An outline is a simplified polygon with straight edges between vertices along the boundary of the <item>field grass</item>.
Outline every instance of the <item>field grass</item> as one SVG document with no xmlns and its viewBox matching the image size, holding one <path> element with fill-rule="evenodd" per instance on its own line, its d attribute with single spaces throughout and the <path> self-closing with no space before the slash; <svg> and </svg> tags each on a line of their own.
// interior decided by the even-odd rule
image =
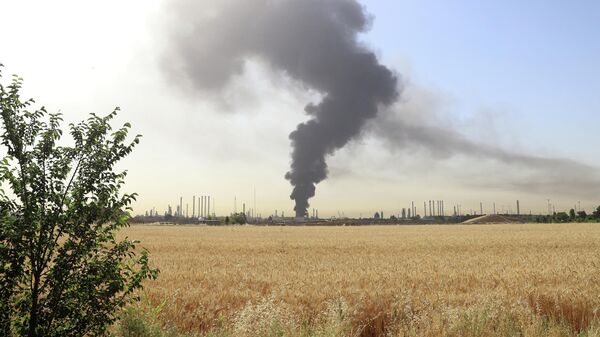
<svg viewBox="0 0 600 337">
<path fill-rule="evenodd" d="M 231 336 L 569 336 L 600 336 L 600 224 L 529 224 L 521 225 L 323 227 L 199 227 L 133 226 L 123 231 L 122 235 L 141 240 L 143 246 L 150 250 L 152 263 L 161 270 L 158 280 L 146 283 L 139 311 L 152 314 L 164 329 L 192 335 Z"/>
</svg>

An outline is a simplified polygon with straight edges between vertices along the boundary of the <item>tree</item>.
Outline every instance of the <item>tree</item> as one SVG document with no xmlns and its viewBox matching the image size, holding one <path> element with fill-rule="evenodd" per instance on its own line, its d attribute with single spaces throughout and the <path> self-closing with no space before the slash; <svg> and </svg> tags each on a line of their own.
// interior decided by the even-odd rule
<svg viewBox="0 0 600 337">
<path fill-rule="evenodd" d="M 559 212 L 555 214 L 554 217 L 555 218 L 557 222 L 568 222 L 569 220 L 569 215 L 565 212 Z"/>
<path fill-rule="evenodd" d="M 232 214 L 230 218 L 230 222 L 233 224 L 241 224 L 239 225 L 245 224 L 247 223 L 247 219 L 245 214 L 240 212 L 241 213 L 236 213 Z"/>
<path fill-rule="evenodd" d="M 570 209 L 569 213 L 569 217 L 571 221 L 574 221 L 576 217 L 576 214 L 575 209 Z"/>
<path fill-rule="evenodd" d="M 598 206 L 594 212 L 593 210 L 593 214 L 592 214 L 595 219 L 600 219 L 600 206 Z"/>
<path fill-rule="evenodd" d="M 119 309 L 136 298 L 135 291 L 141 288 L 143 280 L 156 277 L 158 271 L 149 267 L 148 254 L 145 250 L 135 254 L 136 243 L 126 239 L 118 240 L 116 234 L 118 230 L 128 225 L 130 206 L 137 194 L 120 194 L 126 172 L 114 172 L 114 166 L 138 144 L 140 135 L 128 141 L 129 123 L 114 132 L 110 125 L 118 109 L 104 117 L 93 115 L 79 124 L 70 124 L 71 146 L 59 145 L 63 132 L 60 126 L 62 119 L 60 114 L 50 114 L 43 108 L 31 111 L 33 100 L 22 100 L 19 93 L 23 81 L 14 75 L 11 84 L 6 87 L 0 82 L 0 120 L 2 131 L 0 139 L 7 155 L 0 162 L 0 187 L 7 189 L 0 191 L 0 336 L 99 336 L 105 334 L 108 325 L 115 321 Z"/>
</svg>

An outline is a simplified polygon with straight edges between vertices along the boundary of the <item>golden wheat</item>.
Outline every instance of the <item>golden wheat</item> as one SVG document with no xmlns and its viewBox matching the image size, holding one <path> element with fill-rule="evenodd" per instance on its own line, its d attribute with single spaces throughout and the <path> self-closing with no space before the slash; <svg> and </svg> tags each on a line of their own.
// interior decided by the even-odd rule
<svg viewBox="0 0 600 337">
<path fill-rule="evenodd" d="M 462 336 L 469 335 L 492 336 L 574 336 L 581 331 L 593 336 L 598 333 L 598 309 L 600 305 L 600 224 L 528 225 L 312 227 L 201 227 L 133 226 L 123 231 L 121 235 L 141 240 L 143 246 L 150 250 L 152 263 L 161 270 L 159 279 L 145 283 L 145 308 L 160 308 L 159 319 L 165 325 L 186 333 L 203 334 L 210 332 L 236 336 L 280 335 L 351 336 Z"/>
</svg>

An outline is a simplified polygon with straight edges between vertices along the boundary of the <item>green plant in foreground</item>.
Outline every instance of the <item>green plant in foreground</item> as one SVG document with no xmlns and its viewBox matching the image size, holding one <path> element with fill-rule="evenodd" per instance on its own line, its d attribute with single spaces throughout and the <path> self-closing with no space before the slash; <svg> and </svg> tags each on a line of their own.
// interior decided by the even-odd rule
<svg viewBox="0 0 600 337">
<path fill-rule="evenodd" d="M 5 87 L 0 83 L 0 140 L 6 155 L 0 162 L 0 266 L 0 335 L 8 337 L 13 336 L 97 336 L 105 334 L 108 326 L 114 322 L 120 309 L 132 299 L 135 290 L 140 289 L 144 280 L 156 277 L 158 271 L 149 267 L 148 254 L 145 250 L 136 256 L 134 241 L 116 239 L 116 231 L 128 225 L 130 205 L 137 195 L 120 193 L 127 172 L 114 172 L 115 164 L 130 153 L 139 141 L 140 135 L 128 141 L 129 123 L 114 132 L 110 124 L 118 109 L 105 117 L 93 115 L 83 122 L 70 126 L 71 146 L 60 145 L 62 134 L 60 114 L 48 114 L 44 108 L 30 111 L 33 100 L 21 100 L 20 92 L 23 80 L 14 76 L 11 84 Z"/>
</svg>

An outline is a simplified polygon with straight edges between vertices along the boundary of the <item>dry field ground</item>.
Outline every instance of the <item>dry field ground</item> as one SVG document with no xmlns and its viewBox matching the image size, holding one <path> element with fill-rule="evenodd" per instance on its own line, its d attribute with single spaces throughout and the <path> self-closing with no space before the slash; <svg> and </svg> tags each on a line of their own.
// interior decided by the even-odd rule
<svg viewBox="0 0 600 337">
<path fill-rule="evenodd" d="M 206 227 L 133 226 L 122 233 L 132 239 L 139 239 L 150 252 L 152 263 L 162 271 L 157 280 L 146 283 L 141 305 L 143 311 L 152 313 L 164 328 L 192 335 L 233 336 L 600 336 L 600 224 L 528 224 L 522 225 L 389 226 L 359 227 Z"/>
</svg>

